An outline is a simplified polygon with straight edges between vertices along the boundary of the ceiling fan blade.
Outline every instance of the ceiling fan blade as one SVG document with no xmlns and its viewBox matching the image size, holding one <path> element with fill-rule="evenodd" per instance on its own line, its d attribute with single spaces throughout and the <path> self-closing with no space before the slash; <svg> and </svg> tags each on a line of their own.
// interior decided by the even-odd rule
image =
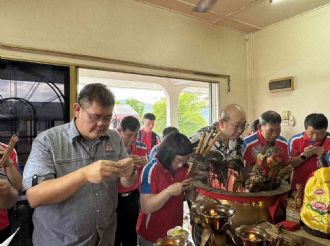
<svg viewBox="0 0 330 246">
<path fill-rule="evenodd" d="M 206 12 L 215 4 L 216 0 L 199 0 L 195 7 L 193 9 L 194 12 Z"/>
</svg>

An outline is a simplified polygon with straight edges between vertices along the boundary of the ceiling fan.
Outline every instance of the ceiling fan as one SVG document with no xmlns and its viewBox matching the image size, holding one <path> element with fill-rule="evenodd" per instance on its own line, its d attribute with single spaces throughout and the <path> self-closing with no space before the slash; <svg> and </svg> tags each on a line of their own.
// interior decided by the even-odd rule
<svg viewBox="0 0 330 246">
<path fill-rule="evenodd" d="M 198 1 L 193 9 L 194 12 L 206 12 L 215 4 L 217 0 L 198 0 Z"/>
</svg>

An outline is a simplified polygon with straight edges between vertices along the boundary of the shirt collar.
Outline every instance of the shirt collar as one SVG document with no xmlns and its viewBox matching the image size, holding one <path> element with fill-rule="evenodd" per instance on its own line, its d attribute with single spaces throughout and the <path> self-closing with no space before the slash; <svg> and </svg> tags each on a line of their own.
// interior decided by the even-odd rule
<svg viewBox="0 0 330 246">
<path fill-rule="evenodd" d="M 72 143 L 80 137 L 80 135 L 76 127 L 75 123 L 75 119 L 72 119 L 70 123 L 69 132 L 69 138 L 71 143 Z"/>
<path fill-rule="evenodd" d="M 145 131 L 143 127 L 142 130 L 141 130 L 143 134 L 147 136 L 152 134 L 152 131 L 148 132 Z"/>
<path fill-rule="evenodd" d="M 306 132 L 304 132 L 303 139 L 305 140 L 309 140 L 308 136 L 307 136 Z"/>
<path fill-rule="evenodd" d="M 265 145 L 269 144 L 270 143 L 266 140 L 264 138 L 262 135 L 261 131 L 259 129 L 257 133 L 258 138 L 258 142 L 259 142 Z"/>
</svg>

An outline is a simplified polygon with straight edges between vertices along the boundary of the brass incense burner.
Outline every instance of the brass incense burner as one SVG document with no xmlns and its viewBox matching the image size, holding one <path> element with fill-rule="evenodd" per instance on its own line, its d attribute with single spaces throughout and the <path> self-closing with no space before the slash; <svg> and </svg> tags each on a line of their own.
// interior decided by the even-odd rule
<svg viewBox="0 0 330 246">
<path fill-rule="evenodd" d="M 153 245 L 158 246 L 185 246 L 186 242 L 185 238 L 172 236 L 168 236 L 157 240 L 157 242 Z"/>
<path fill-rule="evenodd" d="M 226 245 L 226 234 L 231 235 L 230 229 L 230 225 L 233 218 L 235 214 L 235 210 L 229 206 L 223 205 L 217 201 L 209 198 L 205 197 L 197 201 L 192 204 L 191 213 L 191 217 L 194 223 L 193 234 L 200 234 L 200 246 L 209 245 L 215 246 L 219 246 Z M 199 227 L 200 233 L 196 233 Z"/>
<path fill-rule="evenodd" d="M 183 229 L 179 226 L 176 227 L 171 229 L 167 231 L 167 236 L 163 238 L 157 240 L 157 242 L 153 245 L 160 246 L 169 246 L 167 245 L 176 246 L 184 246 L 188 245 L 188 240 L 189 232 Z"/>
<path fill-rule="evenodd" d="M 231 221 L 231 225 L 232 229 L 233 229 L 242 225 L 252 225 L 260 222 L 261 221 L 271 221 L 271 217 L 269 212 L 269 208 L 276 202 L 276 200 L 281 198 L 281 197 L 285 198 L 287 193 L 291 188 L 289 184 L 285 182 L 281 183 L 280 187 L 275 190 L 258 192 L 251 193 L 247 192 L 230 192 L 212 188 L 207 185 L 197 181 L 193 185 L 201 191 L 199 192 L 208 192 L 204 195 L 203 193 L 201 196 L 201 201 L 206 197 L 221 204 L 229 206 L 236 211 L 234 216 Z"/>
<path fill-rule="evenodd" d="M 211 205 L 205 206 L 200 209 L 198 214 L 200 218 L 201 224 L 205 226 L 209 226 L 212 230 L 213 232 L 217 232 L 224 231 L 229 227 L 227 227 L 230 223 L 231 219 L 235 213 L 235 210 L 233 209 L 229 206 L 218 204 L 213 204 Z"/>
<path fill-rule="evenodd" d="M 190 210 L 190 216 L 192 220 L 195 224 L 201 224 L 200 216 L 199 215 L 200 211 L 204 209 L 205 207 L 210 206 L 214 204 L 218 204 L 219 203 L 217 200 L 207 197 L 202 197 L 202 198 L 193 202 L 191 207 Z"/>
<path fill-rule="evenodd" d="M 268 245 L 268 243 L 270 236 L 264 229 L 258 228 L 253 225 L 251 226 L 242 225 L 244 226 L 237 227 L 235 230 L 235 240 L 238 245 L 249 246 L 264 246 Z"/>
</svg>

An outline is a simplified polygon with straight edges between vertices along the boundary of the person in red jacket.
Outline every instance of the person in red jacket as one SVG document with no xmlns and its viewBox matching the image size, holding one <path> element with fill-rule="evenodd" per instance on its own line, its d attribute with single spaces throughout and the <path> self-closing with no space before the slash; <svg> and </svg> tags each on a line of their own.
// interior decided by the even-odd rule
<svg viewBox="0 0 330 246">
<path fill-rule="evenodd" d="M 159 136 L 154 132 L 153 133 L 153 129 L 155 125 L 156 116 L 154 114 L 150 113 L 146 113 L 143 117 L 143 125 L 142 129 L 138 132 L 137 140 L 140 142 L 144 143 L 147 147 L 147 152 L 149 156 L 150 152 L 154 146 L 159 144 L 161 141 Z"/>
<path fill-rule="evenodd" d="M 185 164 L 193 150 L 193 148 L 188 138 L 180 133 L 176 132 L 167 136 L 160 145 L 155 158 L 150 161 L 144 168 L 139 180 L 141 199 L 141 209 L 136 227 L 139 237 L 139 246 L 150 246 L 160 238 L 165 237 L 168 230 L 177 226 L 182 226 L 183 220 L 183 210 L 184 190 L 189 187 L 191 180 L 187 177 L 188 168 Z"/>
<path fill-rule="evenodd" d="M 129 155 L 133 160 L 135 167 L 135 181 L 131 187 L 124 187 L 119 184 L 118 191 L 118 203 L 116 211 L 117 213 L 117 226 L 115 240 L 115 246 L 132 246 L 137 245 L 137 234 L 135 229 L 139 212 L 139 197 L 140 197 L 138 189 L 138 177 L 141 172 L 144 165 L 147 164 L 147 150 L 146 145 L 140 142 L 136 139 L 140 124 L 137 118 L 130 116 L 126 116 L 121 122 L 118 132 L 121 137 L 127 151 Z"/>
<path fill-rule="evenodd" d="M 277 112 L 273 111 L 267 111 L 261 114 L 259 122 L 259 130 L 255 133 L 251 135 L 244 138 L 244 144 L 243 157 L 245 165 L 248 166 L 254 165 L 256 162 L 256 155 L 261 149 L 273 146 L 278 149 L 279 154 L 278 158 L 281 163 L 288 163 L 289 159 L 288 149 L 288 145 L 286 139 L 280 135 L 281 131 L 281 116 Z"/>
<path fill-rule="evenodd" d="M 12 150 L 7 161 L 4 163 L 0 163 L 0 176 L 1 174 L 0 181 L 0 242 L 2 242 L 10 236 L 10 226 L 8 217 L 6 208 L 7 209 L 15 205 L 18 195 L 18 191 L 20 191 L 22 186 L 22 177 L 18 171 L 18 163 L 16 151 Z M 8 146 L 0 142 L 0 153 L 3 154 L 5 150 L 6 150 Z"/>
<path fill-rule="evenodd" d="M 312 113 L 307 116 L 304 121 L 305 131 L 299 134 L 293 136 L 289 142 L 289 150 L 291 158 L 291 165 L 293 169 L 291 180 L 291 188 L 295 189 L 297 183 L 301 183 L 304 187 L 311 173 L 318 169 L 318 159 L 327 153 L 330 149 L 330 134 L 327 130 L 328 126 L 328 120 L 325 115 L 316 113 Z"/>
</svg>

